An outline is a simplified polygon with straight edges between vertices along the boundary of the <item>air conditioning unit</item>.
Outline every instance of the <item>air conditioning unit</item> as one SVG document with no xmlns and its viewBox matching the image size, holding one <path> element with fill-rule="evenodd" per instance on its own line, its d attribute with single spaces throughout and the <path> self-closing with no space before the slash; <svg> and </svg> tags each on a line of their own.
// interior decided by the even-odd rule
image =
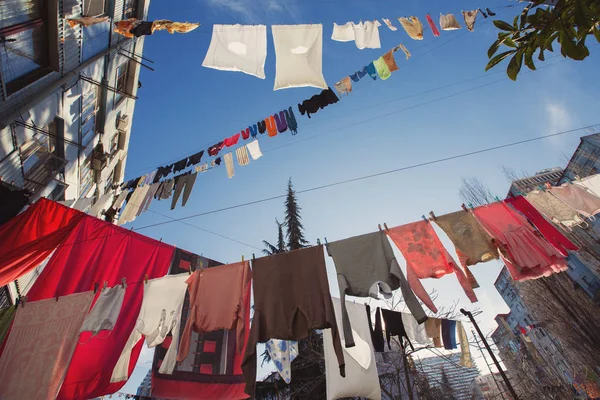
<svg viewBox="0 0 600 400">
<path fill-rule="evenodd" d="M 108 164 L 108 154 L 104 152 L 103 146 L 101 142 L 92 150 L 92 169 L 98 172 L 102 171 Z"/>
<path fill-rule="evenodd" d="M 129 117 L 128 115 L 124 115 L 119 118 L 117 122 L 117 129 L 120 131 L 126 131 L 128 127 L 129 123 Z"/>
</svg>

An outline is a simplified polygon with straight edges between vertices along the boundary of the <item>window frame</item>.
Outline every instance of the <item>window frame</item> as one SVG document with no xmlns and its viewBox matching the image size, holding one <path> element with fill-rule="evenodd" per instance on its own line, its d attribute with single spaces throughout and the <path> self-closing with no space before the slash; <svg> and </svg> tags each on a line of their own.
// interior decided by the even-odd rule
<svg viewBox="0 0 600 400">
<path fill-rule="evenodd" d="M 137 11 L 138 1 L 136 0 L 124 0 L 123 5 L 123 12 L 122 19 L 125 20 L 131 18 L 136 18 L 137 16 Z"/>
<path fill-rule="evenodd" d="M 90 191 L 94 183 L 94 172 L 92 168 L 92 155 L 91 152 L 89 156 L 85 157 L 79 168 L 79 187 L 80 189 L 79 198 L 85 197 Z"/>
<path fill-rule="evenodd" d="M 91 85 L 91 89 L 82 95 L 81 100 L 81 138 L 80 142 L 82 146 L 87 147 L 94 139 L 96 135 L 96 127 L 97 123 L 96 116 L 98 109 L 98 89 L 95 85 Z M 91 127 L 86 127 L 86 124 L 93 119 Z M 85 115 L 87 111 L 90 114 Z"/>
<path fill-rule="evenodd" d="M 129 61 L 125 61 L 117 67 L 116 71 L 115 92 L 115 106 L 119 105 L 126 97 L 123 93 L 127 93 L 127 87 L 129 71 L 129 65 L 130 65 Z M 124 73 L 120 74 L 121 68 L 124 68 Z M 119 86 L 121 80 L 122 87 Z"/>
</svg>

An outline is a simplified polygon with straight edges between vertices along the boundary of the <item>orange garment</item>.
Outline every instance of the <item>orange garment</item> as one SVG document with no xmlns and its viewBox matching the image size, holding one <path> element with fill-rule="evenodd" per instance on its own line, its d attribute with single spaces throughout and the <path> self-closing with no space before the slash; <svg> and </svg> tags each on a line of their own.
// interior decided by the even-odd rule
<svg viewBox="0 0 600 400">
<path fill-rule="evenodd" d="M 141 21 L 135 18 L 130 18 L 130 19 L 118 21 L 115 24 L 114 32 L 119 34 L 128 38 L 132 38 L 135 36 L 129 32 L 130 30 L 136 27 Z"/>
<path fill-rule="evenodd" d="M 425 326 L 426 332 L 428 337 L 432 339 L 435 347 L 438 348 L 443 347 L 441 336 L 441 329 L 442 323 L 441 319 L 429 317 L 425 322 Z"/>
<path fill-rule="evenodd" d="M 442 245 L 429 221 L 420 221 L 392 228 L 387 231 L 388 235 L 400 250 L 405 258 L 407 265 L 407 278 L 410 286 L 416 294 L 430 310 L 437 313 L 437 309 L 419 280 L 419 279 L 432 278 L 437 279 L 448 274 L 455 273 L 460 284 L 471 302 L 476 302 L 477 298 L 467 278 L 448 252 Z"/>
<path fill-rule="evenodd" d="M 172 34 L 176 32 L 179 33 L 187 33 L 195 29 L 200 25 L 199 23 L 179 22 L 175 22 L 168 20 L 157 20 L 153 22 L 152 28 L 152 32 L 159 30 L 166 30 Z"/>
<path fill-rule="evenodd" d="M 177 357 L 178 362 L 184 361 L 189 353 L 191 331 L 201 334 L 222 329 L 229 330 L 236 329 L 236 340 L 237 350 L 240 354 L 245 344 L 245 322 L 246 316 L 244 304 L 244 300 L 250 288 L 252 274 L 247 260 L 239 263 L 230 264 L 194 272 L 187 281 L 189 293 L 191 310 L 183 332 Z"/>
<path fill-rule="evenodd" d="M 109 20 L 109 16 L 106 16 L 102 17 L 84 17 L 67 19 L 67 22 L 71 28 L 75 28 L 78 25 L 82 25 L 80 26 L 87 27 L 96 24 L 105 22 Z"/>
<path fill-rule="evenodd" d="M 274 116 L 271 115 L 271 116 L 265 119 L 264 121 L 266 125 L 266 129 L 268 134 L 268 136 L 272 137 L 277 135 L 278 132 Z"/>
<path fill-rule="evenodd" d="M 393 53 L 395 51 L 391 50 L 390 50 L 382 56 L 390 71 L 391 72 L 397 71 L 399 68 L 396 63 L 395 60 Z"/>
</svg>

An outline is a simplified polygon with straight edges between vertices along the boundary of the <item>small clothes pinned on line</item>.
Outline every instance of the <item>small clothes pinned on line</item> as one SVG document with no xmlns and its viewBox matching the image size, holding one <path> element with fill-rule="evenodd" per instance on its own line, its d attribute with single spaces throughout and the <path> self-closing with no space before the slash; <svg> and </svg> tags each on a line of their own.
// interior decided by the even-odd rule
<svg viewBox="0 0 600 400">
<path fill-rule="evenodd" d="M 340 100 L 330 88 L 323 90 L 320 94 L 312 96 L 310 99 L 304 101 L 298 105 L 299 112 L 303 115 L 306 114 L 310 119 L 310 114 L 316 113 L 319 109 L 323 109 L 329 105 L 337 103 Z"/>
<path fill-rule="evenodd" d="M 409 18 L 403 17 L 398 18 L 400 23 L 406 32 L 412 39 L 417 40 L 423 40 L 423 26 L 419 19 L 415 16 L 410 16 Z"/>
<path fill-rule="evenodd" d="M 382 25 L 376 20 L 372 21 L 367 21 L 363 23 L 362 21 L 357 24 L 349 22 L 343 25 L 337 25 L 335 22 L 331 39 L 335 41 L 345 42 L 354 41 L 358 49 L 363 49 L 367 48 L 374 49 L 381 48 L 379 32 L 379 27 Z"/>
<path fill-rule="evenodd" d="M 351 93 L 352 91 L 352 82 L 350 78 L 351 77 L 345 77 L 340 81 L 335 83 L 334 86 L 339 95 L 341 96 L 345 94 L 347 95 Z"/>
</svg>

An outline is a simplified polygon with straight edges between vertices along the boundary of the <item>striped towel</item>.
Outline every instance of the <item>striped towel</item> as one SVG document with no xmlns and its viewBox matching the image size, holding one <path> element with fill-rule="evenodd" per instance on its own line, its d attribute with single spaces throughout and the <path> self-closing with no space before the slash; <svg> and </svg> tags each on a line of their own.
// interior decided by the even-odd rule
<svg viewBox="0 0 600 400">
<path fill-rule="evenodd" d="M 244 166 L 249 164 L 250 162 L 247 151 L 246 146 L 242 146 L 236 150 L 236 155 L 238 163 L 240 166 Z"/>
</svg>

